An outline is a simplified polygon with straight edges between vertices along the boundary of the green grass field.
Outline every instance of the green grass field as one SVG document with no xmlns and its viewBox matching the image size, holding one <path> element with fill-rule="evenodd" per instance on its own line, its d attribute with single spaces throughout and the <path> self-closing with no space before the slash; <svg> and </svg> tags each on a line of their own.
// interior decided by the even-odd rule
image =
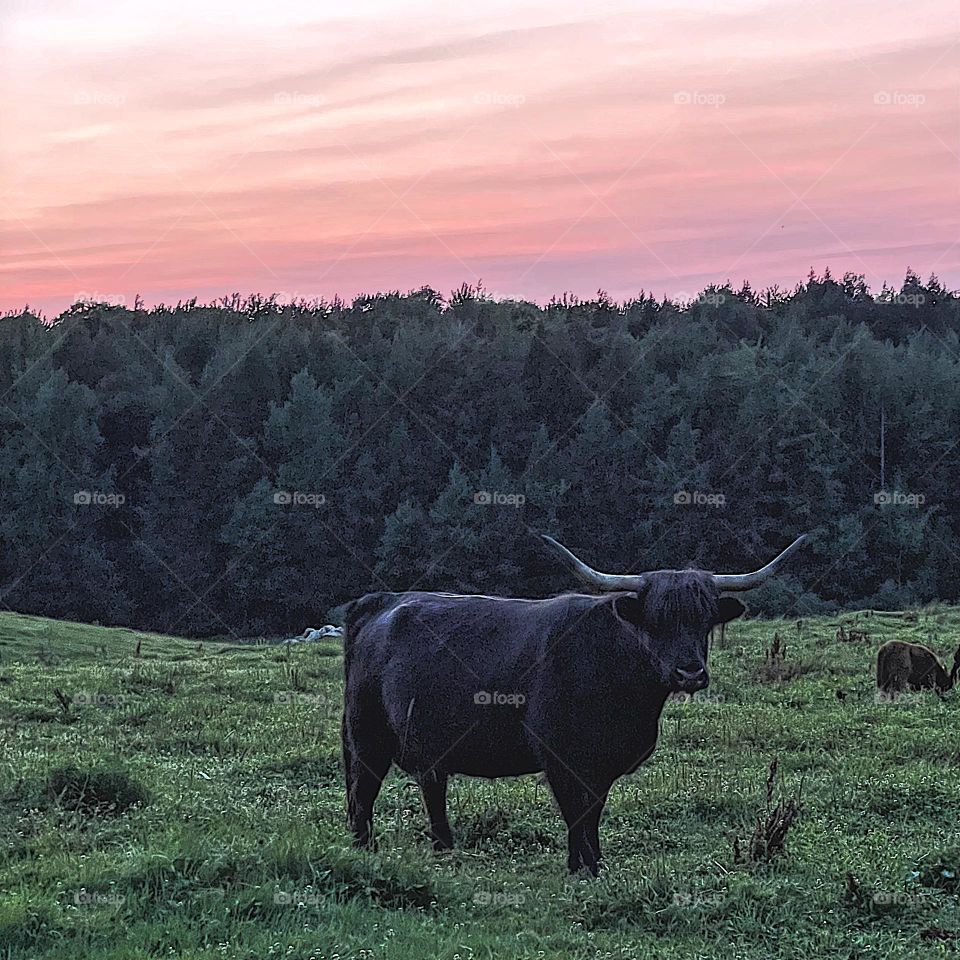
<svg viewBox="0 0 960 960">
<path fill-rule="evenodd" d="M 595 882 L 565 874 L 565 833 L 546 787 L 535 777 L 492 782 L 457 779 L 451 783 L 450 812 L 458 850 L 437 855 L 428 847 L 417 788 L 393 772 L 378 802 L 379 847 L 375 853 L 353 851 L 345 831 L 339 740 L 341 658 L 338 642 L 297 647 L 231 646 L 4 614 L 0 624 L 0 957 L 137 960 L 148 957 L 272 958 L 635 958 L 924 957 L 960 954 L 960 694 L 907 696 L 895 704 L 876 702 L 873 682 L 875 649 L 893 636 L 929 642 L 948 663 L 960 637 L 960 610 L 935 608 L 899 615 L 859 615 L 867 639 L 837 641 L 838 618 L 794 622 L 744 621 L 733 624 L 712 659 L 713 684 L 700 700 L 667 703 L 658 750 L 648 765 L 615 785 L 602 824 L 607 871 Z M 800 812 L 778 856 L 750 858 L 755 823 L 781 800 L 800 798 Z M 763 656 L 777 630 L 788 650 L 781 666 L 768 667 Z M 773 759 L 779 766 L 769 801 L 767 779 Z"/>
</svg>

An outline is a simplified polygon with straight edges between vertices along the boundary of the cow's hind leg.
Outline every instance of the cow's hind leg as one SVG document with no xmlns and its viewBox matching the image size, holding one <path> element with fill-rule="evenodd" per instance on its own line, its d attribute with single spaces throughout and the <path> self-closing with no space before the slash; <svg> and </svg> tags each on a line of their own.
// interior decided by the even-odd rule
<svg viewBox="0 0 960 960">
<path fill-rule="evenodd" d="M 453 849 L 453 838 L 446 811 L 447 774 L 430 771 L 417 778 L 422 794 L 424 805 L 430 824 L 430 836 L 435 850 Z"/>
<path fill-rule="evenodd" d="M 371 839 L 373 815 L 373 807 L 391 763 L 393 755 L 393 737 L 386 725 L 377 730 L 361 727 L 346 716 L 343 725 L 343 753 L 346 783 L 348 827 L 353 832 L 356 846 L 369 846 Z"/>
</svg>

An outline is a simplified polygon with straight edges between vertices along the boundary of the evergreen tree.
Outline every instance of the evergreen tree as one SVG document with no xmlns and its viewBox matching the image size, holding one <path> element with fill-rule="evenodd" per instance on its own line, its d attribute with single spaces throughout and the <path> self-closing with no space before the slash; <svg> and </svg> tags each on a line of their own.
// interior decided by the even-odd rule
<svg viewBox="0 0 960 960">
<path fill-rule="evenodd" d="M 428 288 L 308 304 L 234 295 L 208 306 L 191 301 L 151 309 L 80 303 L 49 323 L 25 309 L 0 320 L 0 602 L 16 610 L 204 635 L 297 634 L 365 590 L 421 588 L 539 596 L 575 586 L 528 533 L 528 525 L 553 534 L 602 568 L 634 570 L 695 564 L 729 571 L 761 563 L 803 530 L 815 539 L 789 572 L 751 596 L 751 610 L 783 612 L 959 599 L 960 501 L 955 482 L 960 458 L 960 299 L 937 279 L 908 271 L 902 284 L 872 293 L 861 275 L 811 275 L 791 291 L 714 285 L 685 305 L 642 294 L 621 305 L 601 291 L 591 301 L 565 295 L 545 305 L 492 299 L 479 288 L 462 287 L 446 300 Z"/>
</svg>

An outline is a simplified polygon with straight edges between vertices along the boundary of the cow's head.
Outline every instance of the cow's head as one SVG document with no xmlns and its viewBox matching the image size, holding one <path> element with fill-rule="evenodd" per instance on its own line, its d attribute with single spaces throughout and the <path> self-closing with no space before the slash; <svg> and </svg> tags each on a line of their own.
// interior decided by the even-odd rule
<svg viewBox="0 0 960 960">
<path fill-rule="evenodd" d="M 692 693 L 707 686 L 709 681 L 707 669 L 708 637 L 712 627 L 739 617 L 746 609 L 738 599 L 719 595 L 708 573 L 692 571 L 659 571 L 647 574 L 643 583 L 634 591 L 613 593 L 611 604 L 614 615 L 643 652 L 649 670 L 661 684 L 673 691 Z"/>
<path fill-rule="evenodd" d="M 613 613 L 627 631 L 633 633 L 647 656 L 650 669 L 661 684 L 672 690 L 691 693 L 706 687 L 709 681 L 707 669 L 708 637 L 712 628 L 738 618 L 746 609 L 739 600 L 726 594 L 759 586 L 775 573 L 782 563 L 800 547 L 807 537 L 802 536 L 762 569 L 746 574 L 717 574 L 696 570 L 665 570 L 626 575 L 601 573 L 591 568 L 551 537 L 541 535 L 544 542 L 580 580 L 601 591 L 616 594 L 610 599 Z"/>
</svg>

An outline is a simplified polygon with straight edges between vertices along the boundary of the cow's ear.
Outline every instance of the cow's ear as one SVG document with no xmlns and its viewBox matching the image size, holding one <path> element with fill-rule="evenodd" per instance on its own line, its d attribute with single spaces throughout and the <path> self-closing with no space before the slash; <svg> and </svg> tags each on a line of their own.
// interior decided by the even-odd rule
<svg viewBox="0 0 960 960">
<path fill-rule="evenodd" d="M 618 617 L 638 627 L 642 624 L 644 615 L 644 600 L 642 595 L 632 594 L 625 594 L 615 598 L 614 605 L 615 612 Z"/>
<path fill-rule="evenodd" d="M 717 624 L 724 624 L 733 620 L 739 617 L 745 612 L 746 608 L 738 599 L 733 597 L 724 596 L 719 598 L 718 603 L 716 621 Z"/>
</svg>

